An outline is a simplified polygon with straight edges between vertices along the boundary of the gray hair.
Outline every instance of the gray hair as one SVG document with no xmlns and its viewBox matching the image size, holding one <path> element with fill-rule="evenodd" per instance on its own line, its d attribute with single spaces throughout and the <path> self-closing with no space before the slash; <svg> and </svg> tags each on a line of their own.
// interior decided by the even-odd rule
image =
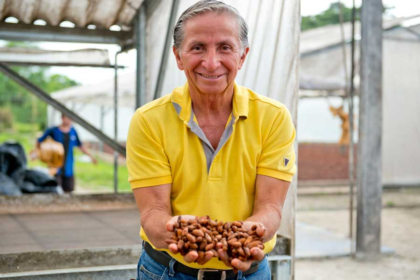
<svg viewBox="0 0 420 280">
<path fill-rule="evenodd" d="M 175 49 L 179 51 L 182 43 L 184 39 L 184 26 L 186 21 L 199 15 L 209 12 L 213 12 L 219 15 L 225 14 L 233 16 L 236 20 L 238 24 L 239 34 L 239 39 L 241 43 L 242 52 L 249 47 L 248 38 L 248 26 L 243 18 L 235 8 L 220 1 L 214 0 L 202 0 L 186 9 L 179 18 L 173 30 L 173 34 L 174 44 Z"/>
</svg>

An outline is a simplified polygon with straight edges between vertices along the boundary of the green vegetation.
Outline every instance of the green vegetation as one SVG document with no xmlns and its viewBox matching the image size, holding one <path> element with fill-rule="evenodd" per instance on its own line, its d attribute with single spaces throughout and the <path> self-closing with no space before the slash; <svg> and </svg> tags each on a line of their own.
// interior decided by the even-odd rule
<svg viewBox="0 0 420 280">
<path fill-rule="evenodd" d="M 325 11 L 317 15 L 310 16 L 306 16 L 302 17 L 301 24 L 301 30 L 303 31 L 311 29 L 328 25 L 339 24 L 340 22 L 340 5 L 341 5 L 343 17 L 343 22 L 350 22 L 352 17 L 352 8 L 347 7 L 339 2 L 336 2 L 331 4 L 329 8 Z M 356 8 L 356 21 L 360 21 L 360 16 L 361 8 Z M 395 7 L 383 6 L 383 12 L 386 13 L 393 9 Z"/>
<path fill-rule="evenodd" d="M 302 17 L 301 26 L 302 31 L 328 25 L 336 24 L 340 23 L 340 2 L 335 2 L 337 3 L 332 3 L 328 9 L 320 14 L 312 16 L 306 16 Z M 343 22 L 347 22 L 351 21 L 352 9 L 345 6 L 341 4 L 343 12 Z M 356 8 L 356 21 L 359 20 L 360 8 Z"/>
<path fill-rule="evenodd" d="M 395 203 L 392 201 L 387 201 L 386 206 L 387 207 L 391 208 L 394 207 L 395 207 Z"/>
<path fill-rule="evenodd" d="M 112 191 L 114 182 L 114 174 L 113 163 L 103 161 L 99 159 L 97 165 L 87 162 L 77 162 L 77 157 L 83 154 L 77 150 L 75 154 L 76 159 L 75 168 L 75 172 L 76 184 L 86 189 L 96 191 Z M 131 190 L 130 186 L 127 180 L 128 178 L 128 171 L 126 166 L 119 165 L 118 172 L 118 192 L 130 192 Z"/>
<path fill-rule="evenodd" d="M 2 73 L 0 73 L 0 109 L 10 108 L 12 119 L 17 122 L 24 123 L 30 123 L 38 125 L 43 129 L 46 127 L 47 115 L 47 104 L 37 98 L 31 93 Z M 56 74 L 49 74 L 49 67 L 27 66 L 11 66 L 12 69 L 49 94 L 49 93 L 77 85 L 77 82 L 65 76 Z M 10 47 L 24 47 L 37 48 L 35 45 L 19 42 L 10 42 L 5 46 Z M 0 132 L 4 125 L 0 124 Z"/>
</svg>

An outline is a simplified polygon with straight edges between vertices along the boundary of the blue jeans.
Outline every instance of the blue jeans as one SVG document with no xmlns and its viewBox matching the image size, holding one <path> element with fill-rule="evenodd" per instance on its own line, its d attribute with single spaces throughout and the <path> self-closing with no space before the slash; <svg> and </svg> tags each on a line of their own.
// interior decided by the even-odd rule
<svg viewBox="0 0 420 280">
<path fill-rule="evenodd" d="M 173 267 L 177 260 L 172 259 L 171 263 L 169 268 L 155 261 L 143 250 L 137 268 L 137 280 L 167 280 L 171 279 L 178 280 L 190 280 L 197 279 L 197 276 L 192 276 L 182 273 L 174 271 Z M 249 275 L 243 276 L 241 271 L 238 271 L 237 277 L 233 278 L 229 278 L 232 280 L 234 279 L 241 280 L 271 280 L 271 274 L 268 263 L 267 257 L 265 257 L 260 263 L 257 271 Z"/>
</svg>

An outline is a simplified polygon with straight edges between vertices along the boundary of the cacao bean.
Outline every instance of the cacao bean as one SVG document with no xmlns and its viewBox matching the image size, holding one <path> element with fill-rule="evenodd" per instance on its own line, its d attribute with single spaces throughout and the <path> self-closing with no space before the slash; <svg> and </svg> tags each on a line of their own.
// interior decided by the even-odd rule
<svg viewBox="0 0 420 280">
<path fill-rule="evenodd" d="M 214 244 L 212 243 L 210 244 L 209 244 L 205 247 L 205 251 L 208 251 L 214 248 Z"/>
<path fill-rule="evenodd" d="M 194 229 L 192 232 L 193 235 L 200 237 L 204 237 L 204 235 L 203 231 L 202 231 L 198 229 Z"/>
<path fill-rule="evenodd" d="M 195 243 L 196 242 L 196 238 L 191 234 L 188 233 L 187 235 L 187 239 L 192 243 Z"/>
</svg>

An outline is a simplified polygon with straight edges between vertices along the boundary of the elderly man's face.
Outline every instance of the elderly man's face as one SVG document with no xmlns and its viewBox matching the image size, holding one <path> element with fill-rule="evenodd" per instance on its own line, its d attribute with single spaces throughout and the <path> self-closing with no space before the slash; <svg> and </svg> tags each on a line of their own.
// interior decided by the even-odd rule
<svg viewBox="0 0 420 280">
<path fill-rule="evenodd" d="M 238 25 L 236 21 L 232 16 L 226 15 L 219 15 L 212 13 L 207 13 L 188 20 L 185 25 L 184 34 L 184 39 L 179 54 L 174 48 L 174 53 L 177 59 L 178 68 L 184 71 L 190 85 L 194 85 L 202 92 L 208 94 L 217 94 L 223 92 L 229 84 L 233 82 L 236 77 L 238 70 L 240 70 L 244 62 L 249 49 L 242 51 L 238 33 Z"/>
</svg>

